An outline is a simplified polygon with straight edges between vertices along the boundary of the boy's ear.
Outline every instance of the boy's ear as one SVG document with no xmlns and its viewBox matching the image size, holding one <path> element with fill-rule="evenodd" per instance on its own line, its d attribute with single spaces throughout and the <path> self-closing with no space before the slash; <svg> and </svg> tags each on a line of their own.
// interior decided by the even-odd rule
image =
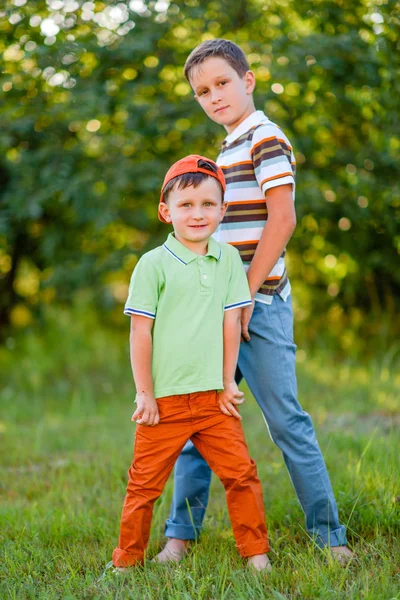
<svg viewBox="0 0 400 600">
<path fill-rule="evenodd" d="M 228 205 L 227 204 L 223 199 L 222 202 L 220 217 L 220 222 L 222 221 L 225 215 L 227 208 Z"/>
<path fill-rule="evenodd" d="M 168 223 L 172 223 L 172 220 L 170 215 L 169 210 L 168 204 L 164 202 L 160 202 L 159 207 L 159 211 L 164 220 Z"/>
<path fill-rule="evenodd" d="M 244 78 L 246 89 L 247 94 L 252 94 L 255 88 L 256 82 L 254 72 L 250 70 L 245 73 Z"/>
</svg>

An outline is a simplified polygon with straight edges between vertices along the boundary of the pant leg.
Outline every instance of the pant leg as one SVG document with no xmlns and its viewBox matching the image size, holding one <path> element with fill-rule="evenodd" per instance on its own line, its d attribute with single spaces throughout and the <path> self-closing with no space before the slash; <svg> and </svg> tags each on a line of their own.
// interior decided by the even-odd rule
<svg viewBox="0 0 400 600">
<path fill-rule="evenodd" d="M 170 514 L 165 526 L 165 537 L 185 540 L 197 540 L 201 532 L 205 514 L 208 504 L 212 470 L 190 439 L 183 449 L 175 465 L 174 476 L 174 490 Z M 235 377 L 238 384 L 243 377 L 238 367 Z"/>
<path fill-rule="evenodd" d="M 254 313 L 249 326 L 251 341 L 241 344 L 238 365 L 264 415 L 272 440 L 281 450 L 297 495 L 306 516 L 306 525 L 309 533 L 321 546 L 326 545 L 336 546 L 346 544 L 345 527 L 339 523 L 337 507 L 326 467 L 318 444 L 310 417 L 301 407 L 297 399 L 297 386 L 295 368 L 295 353 L 296 347 L 293 341 L 293 321 L 291 297 L 285 302 L 276 294 L 271 305 L 267 305 L 256 302 Z"/>
<path fill-rule="evenodd" d="M 241 556 L 246 557 L 264 553 L 269 551 L 268 535 L 265 520 L 263 497 L 261 486 L 254 461 L 250 458 L 241 423 L 235 418 L 224 415 L 220 410 L 215 399 L 216 410 L 215 417 L 208 423 L 206 427 L 199 430 L 191 438 L 194 444 L 224 485 L 231 522 L 236 541 L 236 546 Z"/>
<path fill-rule="evenodd" d="M 143 562 L 144 554 L 149 538 L 154 503 L 161 494 L 175 462 L 191 433 L 191 417 L 188 408 L 187 396 L 172 396 L 157 400 L 161 419 L 159 424 L 153 427 L 137 425 L 135 438 L 134 453 L 134 460 L 128 472 L 129 476 L 126 495 L 122 512 L 118 547 L 114 549 L 112 559 L 115 566 L 126 567 Z"/>
<path fill-rule="evenodd" d="M 197 539 L 200 534 L 205 513 L 208 503 L 211 478 L 211 469 L 191 441 L 187 441 L 175 465 L 174 478 L 174 489 L 171 509 L 169 517 L 166 522 L 165 533 L 166 537 L 188 540 Z"/>
</svg>

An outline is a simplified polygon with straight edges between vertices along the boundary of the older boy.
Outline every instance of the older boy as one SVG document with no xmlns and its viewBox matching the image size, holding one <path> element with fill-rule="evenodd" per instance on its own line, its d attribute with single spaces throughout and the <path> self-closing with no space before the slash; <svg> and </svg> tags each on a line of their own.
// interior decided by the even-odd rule
<svg viewBox="0 0 400 600">
<path fill-rule="evenodd" d="M 294 207 L 295 161 L 291 145 L 287 137 L 262 111 L 256 111 L 253 99 L 255 79 L 242 50 L 230 40 L 216 39 L 204 42 L 191 53 L 185 64 L 185 74 L 194 92 L 196 100 L 211 119 L 224 127 L 228 133 L 217 161 L 224 173 L 227 185 L 225 200 L 227 207 L 224 219 L 215 238 L 239 249 L 247 274 L 253 303 L 242 311 L 242 335 L 245 341 L 240 347 L 236 382 L 245 378 L 264 415 L 272 439 L 281 450 L 296 492 L 306 517 L 307 530 L 320 546 L 330 546 L 334 556 L 344 563 L 353 555 L 347 548 L 345 527 L 339 523 L 337 507 L 326 468 L 309 415 L 303 411 L 297 399 L 295 367 L 295 352 L 290 286 L 285 266 L 285 248 L 294 230 L 296 221 Z M 172 510 L 166 526 L 167 545 L 158 556 L 158 561 L 179 560 L 185 551 L 188 540 L 195 539 L 199 534 L 207 505 L 211 473 L 204 460 L 189 442 L 177 462 L 175 473 L 175 488 Z M 191 509 L 191 519 L 187 509 L 187 499 Z"/>
<path fill-rule="evenodd" d="M 258 570 L 271 569 L 266 553 L 269 549 L 264 513 L 262 491 L 255 464 L 249 456 L 236 405 L 244 401 L 234 379 L 240 340 L 240 319 L 242 307 L 251 304 L 249 291 L 239 254 L 232 246 L 211 239 L 225 212 L 223 197 L 225 182 L 221 169 L 212 161 L 193 154 L 175 163 L 167 173 L 163 184 L 159 208 L 159 219 L 173 225 L 174 231 L 162 246 L 144 255 L 137 265 L 132 276 L 125 313 L 131 316 L 131 363 L 136 386 L 137 407 L 132 417 L 137 423 L 134 453 L 121 520 L 119 544 L 113 553 L 112 561 L 115 568 L 121 570 L 142 562 L 149 538 L 153 505 L 161 493 L 175 462 L 186 442 L 190 440 L 222 481 L 225 488 L 229 511 L 237 547 L 241 556 L 248 558 L 248 564 Z"/>
</svg>

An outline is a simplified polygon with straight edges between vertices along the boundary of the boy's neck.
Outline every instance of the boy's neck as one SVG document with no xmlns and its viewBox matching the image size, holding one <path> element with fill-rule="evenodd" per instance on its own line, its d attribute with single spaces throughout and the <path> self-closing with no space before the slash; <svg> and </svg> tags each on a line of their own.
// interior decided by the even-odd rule
<svg viewBox="0 0 400 600">
<path fill-rule="evenodd" d="M 184 246 L 192 252 L 199 255 L 205 256 L 208 252 L 208 248 L 209 238 L 205 240 L 197 242 L 191 241 L 184 239 L 180 236 L 174 233 L 175 238 Z"/>
<path fill-rule="evenodd" d="M 253 101 L 252 100 L 249 106 L 243 114 L 239 121 L 238 121 L 231 126 L 229 125 L 224 126 L 224 128 L 228 134 L 230 134 L 234 132 L 247 118 L 255 112 L 256 112 L 256 109 Z"/>
</svg>

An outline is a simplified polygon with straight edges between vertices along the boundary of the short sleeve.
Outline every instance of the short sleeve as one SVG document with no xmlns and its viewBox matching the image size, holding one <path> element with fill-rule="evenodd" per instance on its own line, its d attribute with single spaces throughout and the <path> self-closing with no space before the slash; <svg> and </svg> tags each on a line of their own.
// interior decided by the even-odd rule
<svg viewBox="0 0 400 600">
<path fill-rule="evenodd" d="M 276 126 L 265 125 L 259 127 L 254 131 L 251 150 L 251 156 L 257 181 L 264 195 L 268 189 L 287 184 L 295 185 L 295 160 L 292 148 L 288 140 L 281 130 Z"/>
<path fill-rule="evenodd" d="M 243 264 L 238 251 L 232 248 L 233 251 L 231 257 L 231 270 L 224 311 L 243 307 L 252 303 L 249 287 Z"/>
<path fill-rule="evenodd" d="M 159 277 L 156 269 L 152 263 L 143 256 L 137 264 L 133 272 L 130 283 L 128 296 L 123 313 L 129 316 L 134 315 L 144 316 L 155 319 L 158 303 Z"/>
</svg>

